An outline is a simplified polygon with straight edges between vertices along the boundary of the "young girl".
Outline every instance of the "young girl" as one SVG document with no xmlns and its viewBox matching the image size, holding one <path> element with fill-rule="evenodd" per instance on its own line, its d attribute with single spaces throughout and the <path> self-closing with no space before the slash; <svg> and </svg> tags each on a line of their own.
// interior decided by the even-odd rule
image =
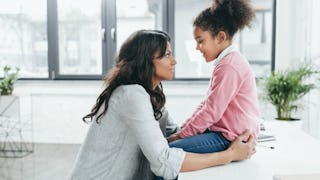
<svg viewBox="0 0 320 180">
<path fill-rule="evenodd" d="M 258 119 L 260 114 L 258 104 L 256 85 L 254 76 L 247 60 L 232 46 L 232 39 L 235 33 L 242 29 L 247 25 L 249 25 L 254 16 L 254 12 L 251 6 L 247 0 L 215 0 L 212 6 L 202 11 L 196 18 L 194 22 L 194 37 L 197 43 L 196 49 L 200 51 L 207 62 L 214 61 L 214 67 L 206 98 L 200 104 L 194 113 L 186 121 L 182 126 L 180 131 L 168 138 L 171 147 L 179 147 L 189 152 L 203 153 L 220 151 L 226 149 L 233 140 L 247 129 L 251 131 L 256 139 L 259 131 Z"/>
</svg>

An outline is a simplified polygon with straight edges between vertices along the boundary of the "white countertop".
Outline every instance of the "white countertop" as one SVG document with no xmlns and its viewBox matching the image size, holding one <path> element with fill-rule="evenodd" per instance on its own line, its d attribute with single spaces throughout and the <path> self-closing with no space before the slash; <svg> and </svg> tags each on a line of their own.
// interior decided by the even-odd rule
<svg viewBox="0 0 320 180">
<path fill-rule="evenodd" d="M 318 179 L 320 179 L 320 141 L 309 135 L 301 130 L 298 122 L 290 122 L 273 120 L 271 121 L 266 121 L 265 124 L 267 130 L 266 132 L 276 136 L 276 141 L 273 141 L 258 143 L 267 146 L 274 146 L 274 149 L 257 146 L 257 152 L 251 159 L 239 162 L 234 162 L 226 165 L 208 168 L 206 169 L 192 172 L 180 173 L 179 180 L 196 180 L 194 179 L 208 180 L 272 180 L 275 175 L 280 175 L 287 174 L 291 175 L 298 174 L 317 174 Z"/>
</svg>

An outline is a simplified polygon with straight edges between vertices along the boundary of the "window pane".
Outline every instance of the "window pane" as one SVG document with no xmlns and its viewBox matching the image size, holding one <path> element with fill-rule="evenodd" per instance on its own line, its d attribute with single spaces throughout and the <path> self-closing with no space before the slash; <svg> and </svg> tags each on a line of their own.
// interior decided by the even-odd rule
<svg viewBox="0 0 320 180">
<path fill-rule="evenodd" d="M 59 40 L 59 75 L 102 75 L 102 56 L 101 49 L 102 51 L 101 38 L 101 0 L 80 1 L 68 0 L 58 0 L 58 26 L 59 32 L 58 36 Z"/>
<path fill-rule="evenodd" d="M 119 50 L 122 44 L 127 37 L 132 33 L 137 30 L 144 29 L 155 29 L 162 30 L 162 1 L 138 0 L 133 1 L 131 0 L 117 0 L 116 3 L 117 25 L 117 50 Z"/>
<path fill-rule="evenodd" d="M 40 0 L 30 0 L 26 1 L 16 0 L 0 0 L 0 65 L 1 69 L 6 65 L 14 67 L 20 67 L 19 77 L 26 78 L 44 78 L 48 77 L 47 44 L 47 14 L 46 1 Z"/>
<path fill-rule="evenodd" d="M 212 4 L 212 0 L 204 0 L 200 1 L 196 0 L 175 0 L 175 54 L 178 64 L 176 68 L 175 78 L 209 78 L 212 72 L 212 63 L 206 63 L 201 54 L 196 49 L 196 43 L 193 38 L 193 30 L 192 23 L 195 17 L 203 10 Z M 233 39 L 233 44 L 247 57 L 256 76 L 259 77 L 265 76 L 269 74 L 271 70 L 271 64 L 272 32 L 272 4 L 273 0 L 253 0 L 252 2 L 256 12 L 256 18 L 251 28 L 245 28 L 242 32 L 235 35 Z"/>
<path fill-rule="evenodd" d="M 267 75 L 271 72 L 272 38 L 272 0 L 253 0 L 254 7 L 256 12 L 256 19 L 252 24 L 252 28 L 245 28 L 240 34 L 239 46 L 242 53 L 246 56 L 249 61 L 254 72 L 257 77 L 263 77 Z"/>
<path fill-rule="evenodd" d="M 175 32 L 175 56 L 178 63 L 175 68 L 175 78 L 209 78 L 211 74 L 213 65 L 210 63 L 206 63 L 200 52 L 196 50 L 196 43 L 193 37 L 193 26 L 192 24 L 195 17 L 203 10 L 211 5 L 212 0 L 175 0 L 175 22 L 174 26 Z"/>
</svg>

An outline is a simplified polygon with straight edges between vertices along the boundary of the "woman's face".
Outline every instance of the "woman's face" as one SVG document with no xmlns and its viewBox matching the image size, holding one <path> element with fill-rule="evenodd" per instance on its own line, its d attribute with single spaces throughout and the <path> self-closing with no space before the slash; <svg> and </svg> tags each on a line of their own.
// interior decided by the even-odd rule
<svg viewBox="0 0 320 180">
<path fill-rule="evenodd" d="M 159 59 L 159 54 L 160 52 L 155 53 L 153 61 L 154 69 L 155 67 L 155 72 L 153 77 L 153 81 L 154 87 L 158 85 L 162 80 L 170 80 L 173 78 L 174 70 L 174 69 L 176 62 L 172 54 L 171 46 L 169 42 L 167 44 L 167 48 L 164 56 L 160 58 Z"/>
<path fill-rule="evenodd" d="M 212 37 L 210 31 L 204 31 L 200 28 L 199 27 L 195 27 L 194 30 L 194 38 L 197 44 L 196 49 L 200 51 L 207 62 L 210 62 L 214 60 L 220 54 L 223 49 L 222 50 L 221 44 L 218 38 L 216 37 Z"/>
</svg>

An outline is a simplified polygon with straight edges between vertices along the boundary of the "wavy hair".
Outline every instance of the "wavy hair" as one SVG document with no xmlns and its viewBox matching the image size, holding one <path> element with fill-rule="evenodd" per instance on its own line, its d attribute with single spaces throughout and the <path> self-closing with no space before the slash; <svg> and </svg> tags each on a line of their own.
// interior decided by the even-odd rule
<svg viewBox="0 0 320 180">
<path fill-rule="evenodd" d="M 119 54 L 116 59 L 116 64 L 104 78 L 106 87 L 96 100 L 96 103 L 91 110 L 91 112 L 82 118 L 84 122 L 91 122 L 95 115 L 97 124 L 101 121 L 101 117 L 105 114 L 108 108 L 108 102 L 114 90 L 121 85 L 138 84 L 142 86 L 150 96 L 150 100 L 153 108 L 156 120 L 160 119 L 162 115 L 161 111 L 165 103 L 165 95 L 164 95 L 161 83 L 155 88 L 153 86 L 153 77 L 155 70 L 152 60 L 153 60 L 156 53 L 159 52 L 159 57 L 163 57 L 165 54 L 168 42 L 170 42 L 170 37 L 165 32 L 156 30 L 139 30 L 130 35 L 120 48 Z M 99 110 L 104 103 L 104 109 L 99 114 Z"/>
</svg>

